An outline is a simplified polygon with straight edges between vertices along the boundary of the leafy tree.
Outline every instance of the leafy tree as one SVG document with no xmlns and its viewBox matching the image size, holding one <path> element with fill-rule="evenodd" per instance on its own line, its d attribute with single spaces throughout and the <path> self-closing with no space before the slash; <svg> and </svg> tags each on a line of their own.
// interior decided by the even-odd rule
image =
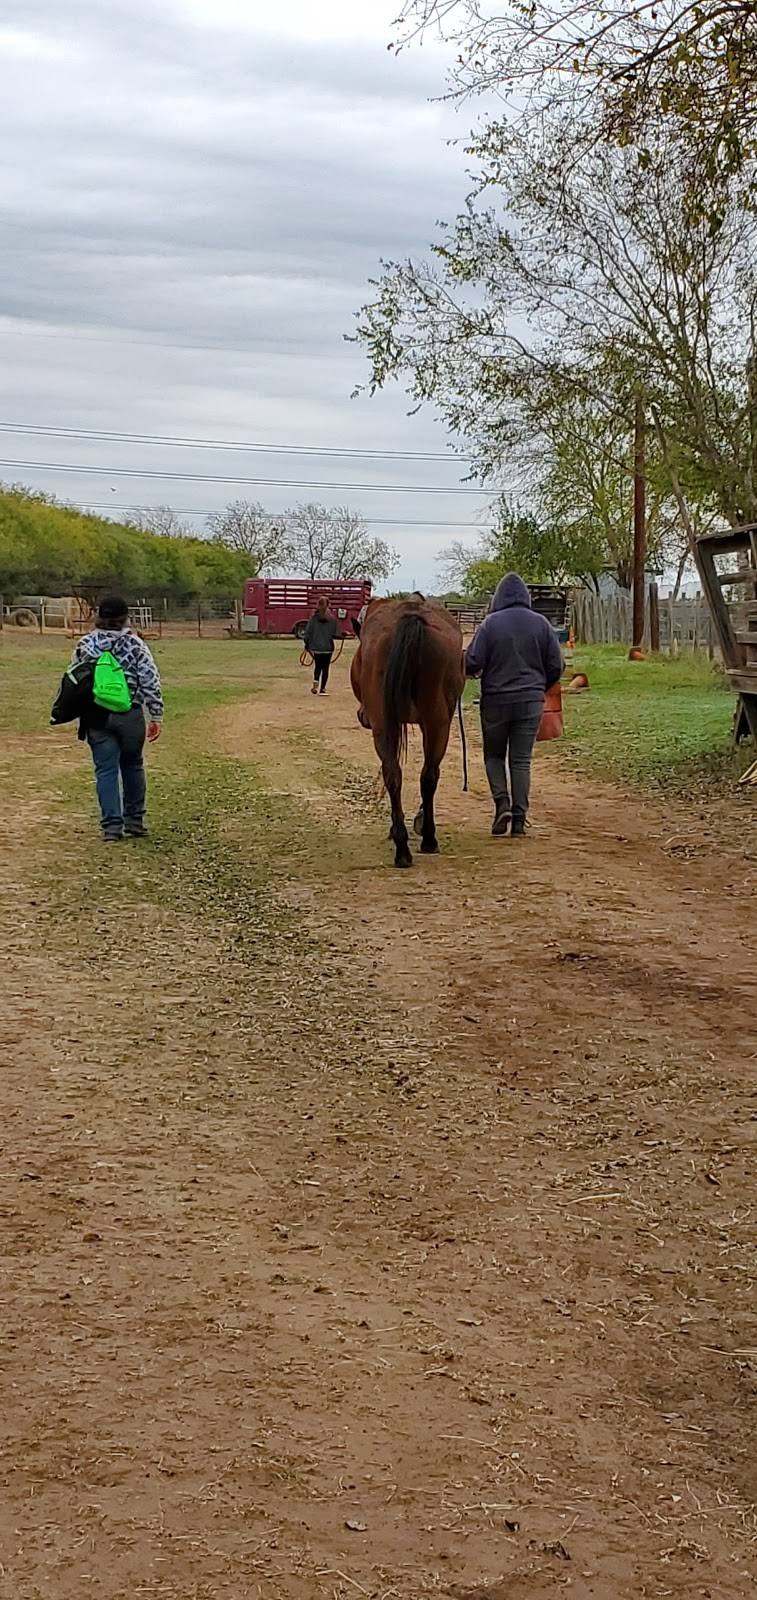
<svg viewBox="0 0 757 1600">
<path fill-rule="evenodd" d="M 16 486 L 0 491 L 0 592 L 9 597 L 17 593 L 78 594 L 92 599 L 107 589 L 123 589 L 129 596 L 169 594 L 178 600 L 201 596 L 230 600 L 240 592 L 249 569 L 246 557 L 196 538 L 167 538 L 86 514 L 46 496 Z"/>
<path fill-rule="evenodd" d="M 721 191 L 735 175 L 747 178 L 757 150 L 757 12 L 753 0 L 615 0 L 598 7 L 593 0 L 503 0 L 493 8 L 476 0 L 409 0 L 400 23 L 400 44 L 416 38 L 433 26 L 456 44 L 450 91 L 463 98 L 478 92 L 520 105 L 520 122 L 528 126 L 552 107 L 569 108 L 586 144 L 601 140 L 636 147 L 647 162 L 660 140 L 684 137 L 687 149 L 687 207 L 717 227 L 722 217 Z"/>
<path fill-rule="evenodd" d="M 235 500 L 208 519 L 208 527 L 212 540 L 247 557 L 247 577 L 270 573 L 288 564 L 293 555 L 286 515 L 269 514 L 260 503 Z"/>
<path fill-rule="evenodd" d="M 595 542 L 581 530 L 575 530 L 555 520 L 549 521 L 502 501 L 500 505 L 497 526 L 483 535 L 473 548 L 458 541 L 443 551 L 440 560 L 446 582 L 456 584 L 465 600 L 480 601 L 489 596 L 501 578 L 511 570 L 517 571 L 527 583 L 593 583 L 605 566 L 605 552 L 601 542 Z"/>
<path fill-rule="evenodd" d="M 192 530 L 189 524 L 182 521 L 178 513 L 165 504 L 153 507 L 142 508 L 129 518 L 130 524 L 142 531 L 155 534 L 160 537 L 173 539 L 193 537 Z"/>
<path fill-rule="evenodd" d="M 359 315 L 358 337 L 367 349 L 374 388 L 400 376 L 418 401 L 433 400 L 451 427 L 466 436 L 482 478 L 518 463 L 525 473 L 542 480 L 559 455 L 559 436 L 578 422 L 588 445 L 598 425 L 608 436 L 628 429 L 636 386 L 642 383 L 690 493 L 732 523 L 752 520 L 757 513 L 757 297 L 755 289 L 755 223 L 735 203 L 716 234 L 686 216 L 682 203 L 683 167 L 673 148 L 665 165 L 646 166 L 637 152 L 595 148 L 576 154 L 570 125 L 551 119 L 537 137 L 497 126 L 476 145 L 483 163 L 482 186 L 491 203 L 472 198 L 453 226 L 444 229 L 434 251 L 435 261 L 386 263 L 375 297 Z"/>
<path fill-rule="evenodd" d="M 631 418 L 624 410 L 613 416 L 595 403 L 592 397 L 576 390 L 563 394 L 561 404 L 554 414 L 549 458 L 538 488 L 538 501 L 547 523 L 559 528 L 568 548 L 584 551 L 584 570 L 593 581 L 601 570 L 612 572 L 622 587 L 631 587 L 633 556 L 633 447 Z M 677 561 L 688 546 L 659 447 L 651 428 L 647 442 L 646 482 L 647 566 L 660 573 Z"/>
<path fill-rule="evenodd" d="M 346 506 L 332 509 L 313 503 L 299 505 L 287 514 L 287 524 L 296 561 L 311 579 L 368 579 L 375 581 L 387 578 L 399 563 L 399 556 L 384 540 L 370 536 L 361 517 Z"/>
<path fill-rule="evenodd" d="M 214 544 L 207 540 L 194 538 L 189 543 L 188 552 L 191 556 L 194 575 L 192 594 L 218 600 L 239 598 L 245 581 L 250 575 L 248 563 L 244 555 Z"/>
</svg>

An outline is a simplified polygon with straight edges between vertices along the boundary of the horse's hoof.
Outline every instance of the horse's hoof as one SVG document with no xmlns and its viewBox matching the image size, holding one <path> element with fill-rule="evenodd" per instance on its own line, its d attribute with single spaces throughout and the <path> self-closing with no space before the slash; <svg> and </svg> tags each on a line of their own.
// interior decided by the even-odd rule
<svg viewBox="0 0 757 1600">
<path fill-rule="evenodd" d="M 434 854 L 439 853 L 439 844 L 437 839 L 422 842 L 420 848 L 421 853 L 426 854 Z"/>
<path fill-rule="evenodd" d="M 403 855 L 399 855 L 395 857 L 395 868 L 406 869 L 412 867 L 412 856 L 409 851 Z"/>
<path fill-rule="evenodd" d="M 413 822 L 413 830 L 416 835 L 421 836 L 423 827 L 423 813 L 421 809 L 416 815 Z"/>
</svg>

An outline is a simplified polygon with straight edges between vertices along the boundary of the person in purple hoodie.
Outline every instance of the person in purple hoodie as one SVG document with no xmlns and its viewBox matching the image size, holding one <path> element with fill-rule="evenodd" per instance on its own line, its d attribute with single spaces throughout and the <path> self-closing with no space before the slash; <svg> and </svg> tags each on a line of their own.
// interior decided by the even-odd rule
<svg viewBox="0 0 757 1600">
<path fill-rule="evenodd" d="M 481 678 L 481 718 L 486 772 L 496 808 L 492 834 L 522 836 L 525 831 L 529 800 L 532 753 L 543 712 L 545 692 L 559 681 L 564 667 L 556 634 L 546 618 L 532 610 L 529 591 L 520 576 L 512 572 L 499 582 L 488 613 L 465 654 L 466 676 Z"/>
</svg>

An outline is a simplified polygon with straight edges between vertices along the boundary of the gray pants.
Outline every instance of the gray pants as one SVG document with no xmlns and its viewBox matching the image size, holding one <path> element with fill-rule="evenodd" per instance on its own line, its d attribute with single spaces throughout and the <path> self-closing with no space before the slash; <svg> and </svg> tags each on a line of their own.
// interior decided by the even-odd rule
<svg viewBox="0 0 757 1600">
<path fill-rule="evenodd" d="M 509 702 L 482 701 L 481 714 L 485 767 L 491 791 L 498 809 L 511 810 L 513 818 L 525 819 L 528 811 L 532 754 L 544 707 L 543 697 Z"/>
</svg>

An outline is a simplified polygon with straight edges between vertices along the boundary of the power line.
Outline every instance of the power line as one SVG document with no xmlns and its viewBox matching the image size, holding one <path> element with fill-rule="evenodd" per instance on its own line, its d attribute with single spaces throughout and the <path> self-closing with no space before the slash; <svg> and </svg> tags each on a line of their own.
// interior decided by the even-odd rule
<svg viewBox="0 0 757 1600">
<path fill-rule="evenodd" d="M 451 528 L 476 531 L 480 529 L 481 523 L 465 523 L 454 521 L 431 519 L 369 517 L 361 519 L 368 525 L 407 527 L 411 526 L 439 528 Z M 119 513 L 152 512 L 163 508 L 154 506 L 136 505 L 125 506 L 115 505 L 113 501 L 97 503 L 85 500 L 80 508 L 86 511 L 106 511 L 112 514 Z M 202 516 L 208 518 L 224 508 L 181 508 L 173 507 L 168 508 L 178 517 Z"/>
<path fill-rule="evenodd" d="M 0 327 L 0 338 L 54 339 L 91 344 L 104 344 L 129 348 L 144 348 L 150 350 L 173 350 L 193 353 L 206 352 L 236 359 L 256 360 L 265 342 L 259 341 L 257 345 L 224 344 L 219 342 L 199 343 L 188 341 L 173 341 L 161 340 L 149 335 L 143 339 L 118 337 L 111 334 L 85 334 L 59 328 L 33 326 L 20 328 Z M 293 339 L 284 342 L 284 348 L 294 346 Z"/>
<path fill-rule="evenodd" d="M 270 444 L 155 434 L 132 433 L 122 430 L 96 430 L 0 421 L 0 431 L 13 434 L 93 440 L 104 442 L 145 444 L 151 446 L 218 450 L 251 453 L 338 457 L 356 459 L 377 459 L 419 461 L 470 462 L 471 457 L 462 455 L 454 456 L 444 452 L 401 451 L 373 449 L 361 450 L 350 447 L 305 446 L 290 444 Z"/>
<path fill-rule="evenodd" d="M 0 468 L 19 468 L 25 471 L 60 472 L 111 477 L 115 476 L 131 478 L 247 485 L 257 486 L 335 490 L 356 493 L 375 492 L 416 494 L 420 493 L 450 495 L 499 495 L 499 490 L 479 487 L 356 483 L 335 481 L 217 475 L 211 474 L 181 473 L 172 471 L 41 462 L 10 459 L 0 459 Z"/>
</svg>

